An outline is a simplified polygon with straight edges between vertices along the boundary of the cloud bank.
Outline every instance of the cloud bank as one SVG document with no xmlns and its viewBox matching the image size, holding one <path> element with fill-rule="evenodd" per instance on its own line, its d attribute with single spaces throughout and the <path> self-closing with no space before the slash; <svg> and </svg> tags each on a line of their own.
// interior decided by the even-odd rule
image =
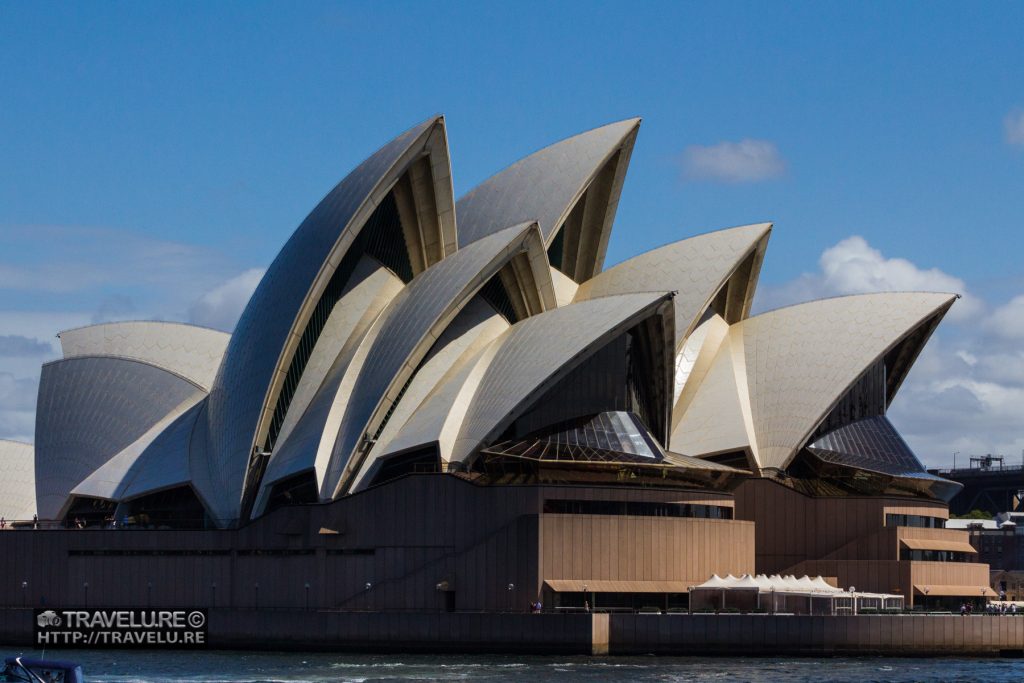
<svg viewBox="0 0 1024 683">
<path fill-rule="evenodd" d="M 245 271 L 221 284 L 202 296 L 190 308 L 189 321 L 194 324 L 231 332 L 249 299 L 265 272 L 263 268 L 254 268 Z"/>
<path fill-rule="evenodd" d="M 231 265 L 231 258 L 200 246 L 157 239 L 128 231 L 72 226 L 0 226 L 0 301 L 8 302 L 9 308 L 0 307 L 0 438 L 31 442 L 34 438 L 35 405 L 42 363 L 60 358 L 59 332 L 86 325 L 119 320 L 181 320 L 230 332 L 264 271 L 258 267 L 241 271 Z"/>
</svg>

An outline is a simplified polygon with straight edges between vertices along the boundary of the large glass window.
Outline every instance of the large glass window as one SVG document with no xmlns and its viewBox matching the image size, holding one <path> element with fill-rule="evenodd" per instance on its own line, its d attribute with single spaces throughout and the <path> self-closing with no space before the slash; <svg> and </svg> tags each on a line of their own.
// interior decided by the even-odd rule
<svg viewBox="0 0 1024 683">
<path fill-rule="evenodd" d="M 928 516 L 899 514 L 886 514 L 885 523 L 886 527 L 907 527 L 930 528 L 944 528 L 945 520 L 941 518 Z"/>
<path fill-rule="evenodd" d="M 904 561 L 924 561 L 947 562 L 969 562 L 973 561 L 973 555 L 968 553 L 962 552 L 939 550 L 914 550 L 907 548 L 902 548 L 900 555 L 900 559 Z"/>
<path fill-rule="evenodd" d="M 701 504 L 690 504 L 651 502 L 622 501 L 580 500 L 549 499 L 544 502 L 544 512 L 552 514 L 630 515 L 637 516 L 719 519 L 733 519 L 733 509 L 729 507 Z"/>
</svg>

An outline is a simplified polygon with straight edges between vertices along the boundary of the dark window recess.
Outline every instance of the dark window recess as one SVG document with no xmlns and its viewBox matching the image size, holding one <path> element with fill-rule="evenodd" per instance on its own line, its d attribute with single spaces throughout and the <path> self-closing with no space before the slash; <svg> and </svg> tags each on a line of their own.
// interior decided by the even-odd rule
<svg viewBox="0 0 1024 683">
<path fill-rule="evenodd" d="M 210 528 L 214 526 L 207 517 L 204 507 L 190 486 L 186 485 L 158 492 L 129 501 L 122 510 L 121 519 L 116 520 L 119 527 L 148 529 L 159 528 L 184 529 L 199 529 Z"/>
<path fill-rule="evenodd" d="M 310 556 L 315 554 L 315 549 L 244 549 L 237 552 L 237 556 L 272 556 L 276 557 L 293 556 Z"/>
<path fill-rule="evenodd" d="M 362 556 L 373 556 L 375 553 L 375 548 L 343 548 L 339 549 L 326 549 L 326 555 Z"/>
<path fill-rule="evenodd" d="M 482 298 L 511 324 L 515 324 L 519 320 L 507 291 L 498 274 L 496 274 L 482 287 L 479 293 Z"/>
<path fill-rule="evenodd" d="M 278 508 L 294 505 L 318 503 L 319 497 L 314 471 L 302 472 L 277 482 L 273 486 L 269 495 L 266 510 L 266 514 Z"/>
<path fill-rule="evenodd" d="M 113 519 L 116 504 L 110 501 L 90 498 L 79 497 L 74 499 L 65 518 L 65 527 L 74 528 L 77 522 L 81 522 L 86 528 L 109 526 Z"/>
<path fill-rule="evenodd" d="M 558 514 L 614 515 L 715 519 L 733 519 L 733 511 L 731 507 L 700 504 L 688 504 L 651 502 L 591 500 L 577 500 L 549 499 L 544 502 L 543 513 Z"/>
<path fill-rule="evenodd" d="M 731 451 L 733 452 L 722 453 L 717 455 L 704 457 L 705 459 L 715 463 L 724 465 L 740 469 L 747 469 L 751 466 L 745 451 Z"/>
<path fill-rule="evenodd" d="M 945 520 L 941 518 L 935 517 L 915 515 L 897 514 L 886 514 L 885 521 L 885 526 L 890 527 L 906 527 L 929 528 L 944 528 L 945 524 Z"/>
<path fill-rule="evenodd" d="M 121 550 L 99 549 L 97 550 L 68 550 L 68 556 L 95 556 L 118 557 L 142 556 L 231 556 L 231 550 L 162 549 L 134 550 Z"/>
<path fill-rule="evenodd" d="M 936 550 L 913 550 L 906 548 L 902 548 L 900 554 L 900 560 L 905 561 L 924 561 L 947 562 L 973 562 L 973 555 L 968 553 L 963 552 Z"/>
<path fill-rule="evenodd" d="M 885 415 L 886 406 L 886 368 L 884 362 L 878 362 L 870 367 L 841 399 L 815 431 L 807 443 L 813 443 L 823 436 L 835 430 L 863 419 Z"/>
<path fill-rule="evenodd" d="M 371 216 L 351 245 L 327 285 L 307 323 L 294 354 L 276 404 L 267 439 L 267 448 L 272 449 L 302 374 L 332 310 L 344 292 L 353 272 L 361 257 L 365 254 L 374 258 L 407 283 L 412 279 L 412 267 L 410 262 L 397 207 L 393 196 L 389 193 Z"/>
<path fill-rule="evenodd" d="M 555 238 L 551 243 L 547 250 L 550 263 L 561 272 L 564 272 L 563 268 L 565 235 L 565 226 L 559 228 Z"/>
<path fill-rule="evenodd" d="M 440 459 L 436 447 L 431 446 L 426 448 L 419 449 L 385 459 L 381 463 L 371 482 L 371 486 L 381 484 L 405 475 L 415 473 L 436 472 L 440 471 Z"/>
</svg>

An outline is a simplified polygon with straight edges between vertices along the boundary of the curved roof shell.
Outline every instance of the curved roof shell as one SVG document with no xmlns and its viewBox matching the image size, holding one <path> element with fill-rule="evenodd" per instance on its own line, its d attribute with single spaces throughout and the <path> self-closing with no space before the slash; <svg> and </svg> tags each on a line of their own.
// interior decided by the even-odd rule
<svg viewBox="0 0 1024 683">
<path fill-rule="evenodd" d="M 72 490 L 72 495 L 113 501 L 117 502 L 189 482 L 188 458 L 192 433 L 197 418 L 205 407 L 205 399 L 193 395 L 174 408 L 141 436 L 106 462 Z"/>
<path fill-rule="evenodd" d="M 419 407 L 436 389 L 459 371 L 465 363 L 474 358 L 495 339 L 510 327 L 509 322 L 478 295 L 472 299 L 440 337 L 412 379 L 374 447 L 374 454 L 390 453 L 389 444 Z M 369 474 L 373 464 L 380 459 L 375 457 L 361 467 L 354 491 L 373 479 Z"/>
<path fill-rule="evenodd" d="M 254 510 L 258 513 L 264 505 L 271 486 L 276 482 L 306 470 L 314 470 L 318 486 L 323 481 L 327 463 L 345 408 L 347 400 L 365 352 L 361 345 L 375 321 L 405 285 L 385 267 L 378 267 L 368 276 L 356 282 L 335 307 L 303 378 L 286 420 L 276 447 L 270 457 Z M 330 346 L 323 359 L 334 356 L 329 366 L 323 372 L 315 360 L 321 343 Z M 313 393 L 306 401 L 302 389 L 315 386 Z"/>
<path fill-rule="evenodd" d="M 49 363 L 43 366 L 37 409 L 36 436 L 36 496 L 40 518 L 58 518 L 68 501 L 71 490 L 114 456 L 139 438 L 177 407 L 189 400 L 199 400 L 203 395 L 202 389 L 190 381 L 160 368 L 133 359 L 81 356 Z"/>
<path fill-rule="evenodd" d="M 0 515 L 8 524 L 16 520 L 31 520 L 36 513 L 36 504 L 34 450 L 33 445 L 14 441 L 0 439 Z"/>
<path fill-rule="evenodd" d="M 672 330 L 671 296 L 659 292 L 605 297 L 559 308 L 518 323 L 491 344 L 480 363 L 484 364 L 450 456 L 453 461 L 467 460 L 481 445 L 490 443 L 520 414 L 530 407 L 550 387 L 602 346 L 602 342 L 613 339 L 647 317 L 657 314 L 667 317 L 667 329 Z"/>
<path fill-rule="evenodd" d="M 402 397 L 404 387 L 432 346 L 460 311 L 484 285 L 517 255 L 526 252 L 536 284 L 527 285 L 538 291 L 547 291 L 545 305 L 549 308 L 555 305 L 542 242 L 536 223 L 514 226 L 462 247 L 459 251 L 415 277 L 395 299 L 376 325 L 377 329 L 368 342 L 367 353 L 347 401 L 348 406 L 340 427 L 321 490 L 322 498 L 332 497 L 345 492 L 361 467 L 367 444 L 360 441 L 376 439 L 389 411 Z"/>
<path fill-rule="evenodd" d="M 819 424 L 868 368 L 920 329 L 930 332 L 956 299 L 955 295 L 926 293 L 878 293 L 828 299 L 787 307 L 749 318 L 732 326 L 712 365 L 673 434 L 673 448 L 691 455 L 709 455 L 706 442 L 721 439 L 722 443 L 746 433 L 755 463 L 762 469 L 785 469 Z M 914 357 L 927 340 L 927 334 L 918 334 L 909 354 Z M 734 382 L 739 401 L 734 402 L 728 382 Z M 713 412 L 719 415 L 717 420 L 707 419 Z"/>
<path fill-rule="evenodd" d="M 456 205 L 459 227 L 459 244 L 466 245 L 513 224 L 536 220 L 547 246 L 554 241 L 560 228 L 567 225 L 565 252 L 572 255 L 566 262 L 566 273 L 577 281 L 585 280 L 601 270 L 626 171 L 641 119 L 628 119 L 591 130 L 554 144 L 524 158 L 491 177 L 461 197 Z"/>
<path fill-rule="evenodd" d="M 518 411 L 524 410 L 546 390 L 598 349 L 602 340 L 609 340 L 665 304 L 670 295 L 659 293 L 636 294 L 605 297 L 561 307 L 519 322 L 485 347 L 462 359 L 412 414 L 378 457 L 382 459 L 434 444 L 444 462 L 461 461 L 471 457 L 477 447 L 515 417 Z"/>
<path fill-rule="evenodd" d="M 226 499 L 239 513 L 251 458 L 255 450 L 263 447 L 286 375 L 313 310 L 353 241 L 374 211 L 396 186 L 404 187 L 407 195 L 415 191 L 415 183 L 429 186 L 421 193 L 434 216 L 421 206 L 412 210 L 433 235 L 420 241 L 434 243 L 432 258 L 442 259 L 457 247 L 446 134 L 443 117 L 433 117 L 400 135 L 372 155 L 330 191 L 290 237 L 265 274 L 241 316 L 212 389 L 208 403 L 210 492 L 206 496 Z M 405 180 L 413 167 L 424 169 L 415 180 Z M 421 265 L 430 266 L 426 255 Z"/>
<path fill-rule="evenodd" d="M 608 295 L 652 291 L 675 292 L 674 301 L 676 329 L 675 348 L 678 352 L 704 312 L 724 287 L 731 289 L 723 298 L 722 313 L 728 322 L 736 322 L 746 317 L 749 311 L 759 271 L 771 229 L 770 222 L 717 231 L 682 240 L 633 257 L 580 284 L 573 300 L 580 301 Z"/>
<path fill-rule="evenodd" d="M 85 356 L 109 356 L 139 360 L 179 375 L 207 390 L 212 384 L 231 335 L 213 329 L 180 323 L 156 321 L 130 321 L 98 324 L 64 331 L 58 334 L 65 358 Z"/>
</svg>

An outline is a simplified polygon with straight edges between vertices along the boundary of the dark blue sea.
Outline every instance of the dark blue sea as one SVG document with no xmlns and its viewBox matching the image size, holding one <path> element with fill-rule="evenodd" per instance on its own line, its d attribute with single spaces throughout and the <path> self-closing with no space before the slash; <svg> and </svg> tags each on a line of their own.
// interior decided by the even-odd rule
<svg viewBox="0 0 1024 683">
<path fill-rule="evenodd" d="M 88 682 L 133 683 L 138 682 L 157 683 L 198 682 L 202 683 L 341 682 L 472 681 L 534 683 L 539 681 L 586 682 L 655 681 L 659 682 L 714 681 L 730 683 L 755 682 L 802 682 L 841 681 L 858 682 L 1021 681 L 1024 677 L 1024 660 L 999 659 L 921 658 L 680 658 L 658 657 L 512 656 L 346 655 L 285 653 L 213 652 L 46 651 L 47 658 L 73 660 L 82 664 Z M 25 651 L 25 656 L 40 657 L 40 651 Z M 4 651 L 5 656 L 23 653 Z"/>
</svg>

